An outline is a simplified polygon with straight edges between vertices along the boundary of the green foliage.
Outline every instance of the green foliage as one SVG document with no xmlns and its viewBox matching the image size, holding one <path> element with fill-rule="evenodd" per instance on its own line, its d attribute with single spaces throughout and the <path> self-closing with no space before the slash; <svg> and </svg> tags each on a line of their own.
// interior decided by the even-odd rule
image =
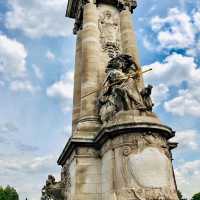
<svg viewBox="0 0 200 200">
<path fill-rule="evenodd" d="M 180 190 L 177 191 L 177 192 L 179 200 L 182 200 L 183 196 Z"/>
<path fill-rule="evenodd" d="M 4 190 L 4 188 L 0 186 L 0 200 L 19 200 L 19 197 L 15 189 L 11 187 L 8 185 Z"/>
<path fill-rule="evenodd" d="M 183 198 L 183 196 L 180 190 L 177 191 L 177 192 L 179 200 L 188 200 L 185 198 Z"/>
<path fill-rule="evenodd" d="M 198 193 L 194 195 L 193 194 L 192 200 L 200 200 L 200 192 Z"/>
</svg>

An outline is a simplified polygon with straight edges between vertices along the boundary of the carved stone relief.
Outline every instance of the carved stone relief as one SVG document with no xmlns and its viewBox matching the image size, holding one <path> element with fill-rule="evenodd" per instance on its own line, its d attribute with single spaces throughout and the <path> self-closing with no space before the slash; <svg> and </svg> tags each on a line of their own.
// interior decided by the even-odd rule
<svg viewBox="0 0 200 200">
<path fill-rule="evenodd" d="M 61 181 L 57 182 L 55 181 L 55 177 L 51 175 L 48 175 L 48 180 L 47 178 L 46 184 L 42 189 L 42 195 L 41 200 L 64 200 L 64 183 Z"/>
<path fill-rule="evenodd" d="M 107 151 L 115 151 L 115 155 L 116 163 L 115 167 L 117 171 L 115 175 L 116 185 L 116 191 L 117 200 L 124 200 L 128 199 L 141 200 L 166 200 L 164 199 L 173 200 L 177 200 L 176 190 L 175 188 L 171 166 L 171 159 L 168 144 L 166 139 L 157 133 L 146 132 L 144 133 L 124 134 L 106 142 L 101 151 L 103 156 Z"/>
<path fill-rule="evenodd" d="M 98 24 L 100 32 L 100 41 L 103 51 L 107 53 L 110 58 L 116 57 L 120 52 L 120 29 L 119 16 L 114 11 L 107 9 L 103 10 L 100 10 L 100 12 Z"/>
<path fill-rule="evenodd" d="M 101 149 L 101 154 L 103 154 L 111 149 L 122 148 L 122 155 L 128 155 L 132 153 L 138 153 L 142 152 L 145 148 L 150 147 L 154 147 L 159 148 L 170 160 L 171 158 L 171 156 L 169 156 L 170 152 L 169 147 L 167 140 L 163 137 L 162 137 L 157 133 L 153 133 L 149 131 L 150 132 L 144 132 L 143 134 L 139 133 L 129 134 L 125 134 L 118 137 L 113 138 L 111 142 L 111 140 L 109 140 L 105 143 Z"/>
</svg>

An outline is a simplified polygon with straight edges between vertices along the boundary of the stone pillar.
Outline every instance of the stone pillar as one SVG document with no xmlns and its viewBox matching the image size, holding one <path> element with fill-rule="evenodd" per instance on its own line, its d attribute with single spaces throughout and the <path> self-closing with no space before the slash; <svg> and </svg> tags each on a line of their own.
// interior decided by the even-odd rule
<svg viewBox="0 0 200 200">
<path fill-rule="evenodd" d="M 138 51 L 137 47 L 136 36 L 134 30 L 134 28 L 132 24 L 132 16 L 130 11 L 128 7 L 126 7 L 126 9 L 121 11 L 120 16 L 120 21 L 121 35 L 122 45 L 123 53 L 125 53 L 131 55 L 136 63 L 137 63 L 139 67 L 140 65 Z"/>
<path fill-rule="evenodd" d="M 80 115 L 81 97 L 81 83 L 82 65 L 82 45 L 81 30 L 77 33 L 76 50 L 75 64 L 74 81 L 74 86 L 73 103 L 73 107 L 72 131 L 73 129 L 72 133 L 74 134 L 74 131 L 76 127 L 78 119 L 79 119 Z"/>
<path fill-rule="evenodd" d="M 81 105 L 80 118 L 79 123 L 77 128 L 77 132 L 83 136 L 87 135 L 91 135 L 91 131 L 95 133 L 96 129 L 93 131 L 93 128 L 97 126 L 98 122 L 96 101 L 97 99 L 97 92 L 93 93 L 89 95 L 88 94 L 98 89 L 98 69 L 100 64 L 99 57 L 100 44 L 99 43 L 98 17 L 96 5 L 93 3 L 87 3 L 84 7 L 83 15 L 83 19 L 82 42 L 82 72 L 80 76 L 82 77 L 81 90 Z"/>
<path fill-rule="evenodd" d="M 138 70 L 141 70 L 140 66 L 139 55 L 137 45 L 136 37 L 132 23 L 132 15 L 130 11 L 129 7 L 126 7 L 124 11 L 123 9 L 120 14 L 120 21 L 121 37 L 122 49 L 123 53 L 131 55 L 136 64 L 137 64 Z M 143 88 L 144 84 L 143 85 L 143 80 L 142 76 L 140 76 L 139 87 L 142 88 Z"/>
</svg>

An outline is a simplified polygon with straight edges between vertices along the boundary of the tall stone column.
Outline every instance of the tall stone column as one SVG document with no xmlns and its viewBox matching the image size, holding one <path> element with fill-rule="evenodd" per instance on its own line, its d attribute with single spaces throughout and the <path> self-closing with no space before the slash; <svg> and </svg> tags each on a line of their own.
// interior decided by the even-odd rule
<svg viewBox="0 0 200 200">
<path fill-rule="evenodd" d="M 97 121 L 98 121 L 96 103 L 97 96 L 97 92 L 90 94 L 93 91 L 97 90 L 98 86 L 98 69 L 100 64 L 99 57 L 99 52 L 100 46 L 99 41 L 98 18 L 97 9 L 95 4 L 90 2 L 84 5 L 83 14 L 83 19 L 82 42 L 82 72 L 80 75 L 82 79 L 81 88 L 81 103 L 80 118 L 79 123 L 77 129 L 77 133 L 87 137 L 92 135 L 94 130 L 96 133 Z"/>
<path fill-rule="evenodd" d="M 130 11 L 128 7 L 126 7 L 126 9 L 121 11 L 120 16 L 120 21 L 121 35 L 122 45 L 123 53 L 125 53 L 131 55 L 136 63 L 140 66 L 139 57 L 137 46 L 136 37 L 134 30 L 134 28 L 132 24 L 132 16 Z"/>
<path fill-rule="evenodd" d="M 117 1 L 111 0 L 68 0 L 66 16 L 75 19 L 75 25 L 74 32 L 77 36 L 75 79 L 74 89 L 73 134 L 69 139 L 58 160 L 58 164 L 62 166 L 61 181 L 56 182 L 54 177 L 50 175 L 42 191 L 43 199 L 49 198 L 63 200 L 126 200 L 130 199 L 159 200 L 163 199 L 168 200 L 178 200 L 176 184 L 173 170 L 171 150 L 177 147 L 177 143 L 170 142 L 170 139 L 175 136 L 174 131 L 169 127 L 163 124 L 152 110 L 153 104 L 150 96 L 152 87 L 143 87 L 142 73 L 138 79 L 129 75 L 133 72 L 133 66 L 135 62 L 140 72 L 140 66 L 135 34 L 132 25 L 132 19 L 131 14 L 137 5 L 135 0 L 121 0 Z M 103 82 L 104 76 L 107 79 Z M 130 55 L 134 59 L 133 63 Z M 100 87 L 102 89 L 97 92 Z M 107 69 L 104 75 L 105 68 Z"/>
<path fill-rule="evenodd" d="M 137 64 L 138 70 L 141 70 L 140 66 L 139 55 L 137 45 L 136 37 L 134 29 L 132 22 L 132 15 L 128 6 L 126 6 L 124 10 L 121 11 L 120 16 L 120 21 L 121 37 L 122 49 L 123 53 L 130 55 L 131 55 L 136 64 Z M 139 86 L 141 89 L 144 85 L 142 76 L 140 76 Z"/>
<path fill-rule="evenodd" d="M 72 132 L 73 134 L 76 127 L 77 123 L 77 122 L 80 116 L 81 98 L 81 84 L 82 66 L 82 39 L 81 35 L 82 31 L 80 29 L 77 34 L 76 47 L 75 67 L 74 74 L 74 84 L 73 101 L 73 107 L 72 124 Z"/>
</svg>

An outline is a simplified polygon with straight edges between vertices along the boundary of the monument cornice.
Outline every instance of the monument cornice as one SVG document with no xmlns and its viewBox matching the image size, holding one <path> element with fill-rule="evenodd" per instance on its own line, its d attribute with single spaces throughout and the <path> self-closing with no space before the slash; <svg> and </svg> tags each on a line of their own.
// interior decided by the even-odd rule
<svg viewBox="0 0 200 200">
<path fill-rule="evenodd" d="M 79 5 L 80 0 L 69 0 L 67 6 L 67 8 L 65 16 L 71 18 L 76 18 L 76 11 Z"/>
<path fill-rule="evenodd" d="M 81 138 L 71 137 L 68 141 L 57 162 L 57 164 L 63 166 L 67 159 L 69 159 L 74 150 L 78 147 L 91 147 L 97 150 L 99 150 L 104 144 L 107 140 L 112 139 L 123 134 L 127 134 L 128 133 L 132 134 L 140 132 L 141 133 L 149 134 L 153 133 L 157 133 L 169 140 L 171 138 L 175 135 L 175 132 L 169 127 L 158 123 L 142 122 L 136 123 L 132 122 L 134 123 L 119 124 L 114 126 L 103 126 L 100 130 L 97 135 L 94 139 L 85 138 Z M 176 148 L 177 144 L 173 143 L 174 144 L 170 146 L 171 149 Z"/>
</svg>

